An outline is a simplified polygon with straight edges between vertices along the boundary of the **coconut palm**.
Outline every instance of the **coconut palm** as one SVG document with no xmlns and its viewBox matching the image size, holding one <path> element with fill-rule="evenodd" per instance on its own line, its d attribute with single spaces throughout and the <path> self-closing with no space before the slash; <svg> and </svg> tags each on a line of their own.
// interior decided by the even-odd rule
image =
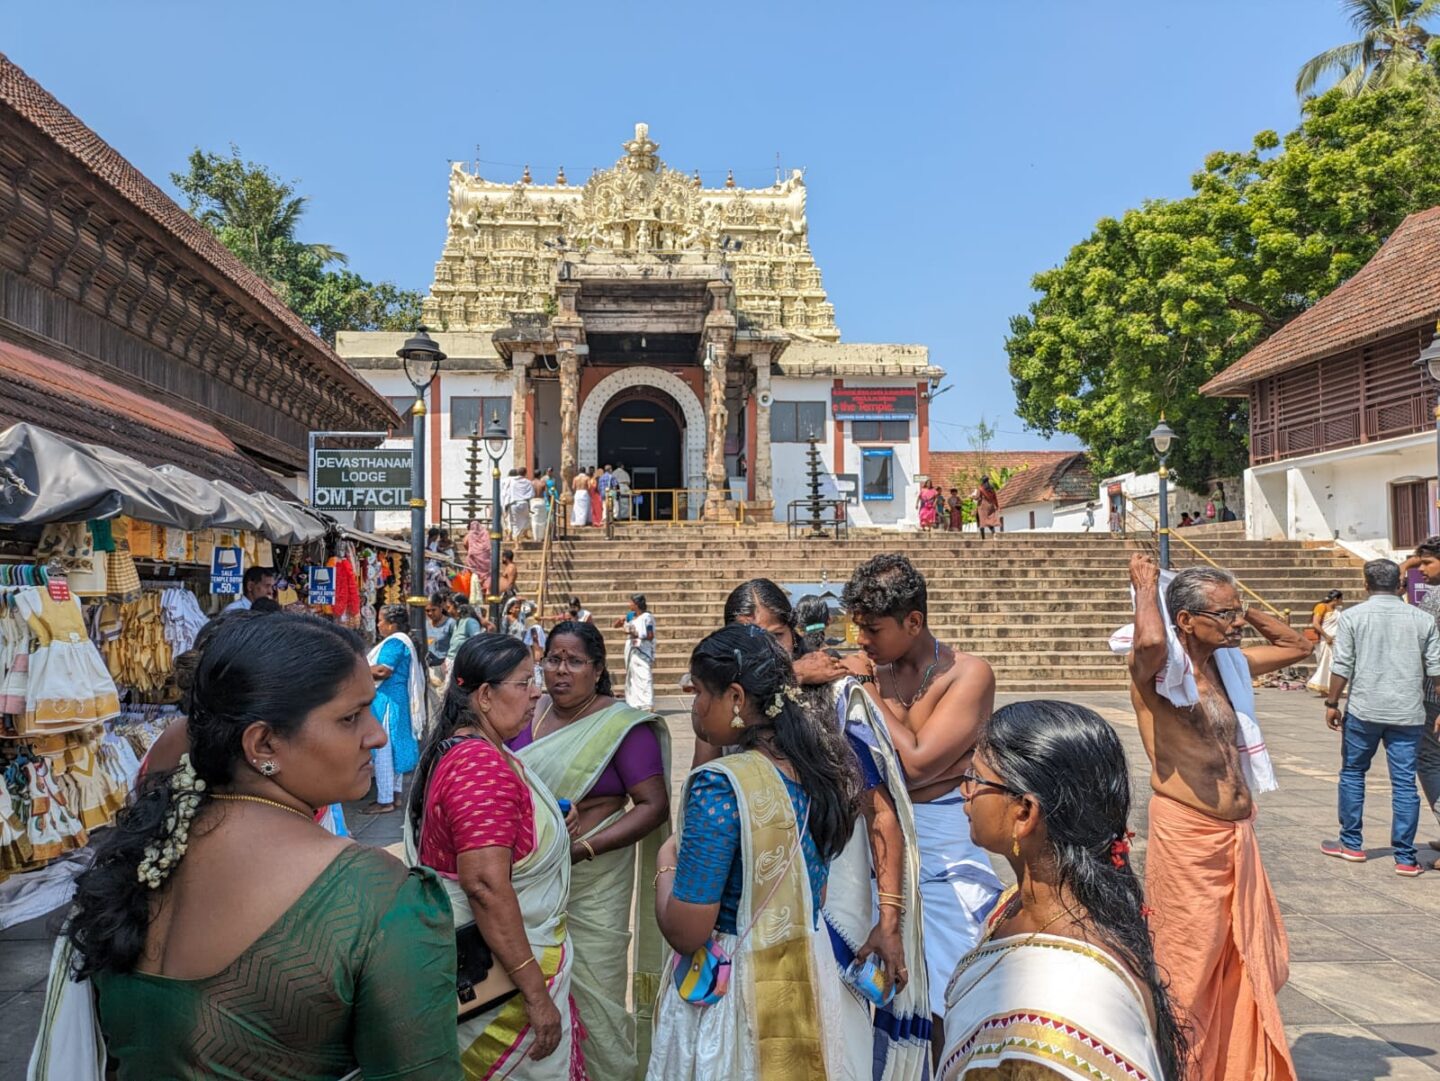
<svg viewBox="0 0 1440 1081">
<path fill-rule="evenodd" d="M 1325 51 L 1306 62 L 1297 75 L 1296 90 L 1301 99 L 1312 95 L 1321 81 L 1332 72 L 1341 75 L 1335 84 L 1351 97 L 1390 85 L 1405 74 L 1426 63 L 1426 47 L 1432 36 L 1421 24 L 1440 13 L 1440 0 L 1342 0 L 1342 7 L 1349 11 L 1351 23 L 1360 35 L 1360 39 Z"/>
</svg>

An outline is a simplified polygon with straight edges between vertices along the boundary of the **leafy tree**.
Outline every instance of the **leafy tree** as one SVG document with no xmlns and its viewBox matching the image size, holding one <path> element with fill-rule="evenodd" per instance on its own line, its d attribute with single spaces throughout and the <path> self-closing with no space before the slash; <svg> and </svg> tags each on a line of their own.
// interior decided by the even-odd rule
<svg viewBox="0 0 1440 1081">
<path fill-rule="evenodd" d="M 324 340 L 333 344 L 337 330 L 410 329 L 420 321 L 421 294 L 399 288 L 391 282 L 373 283 L 348 270 L 329 270 L 330 264 L 347 262 L 346 256 L 327 244 L 299 242 L 296 235 L 308 199 L 262 164 L 244 161 L 238 148 L 232 145 L 228 156 L 196 150 L 189 156 L 187 172 L 171 174 L 172 183 L 187 197 L 189 211 L 250 268 L 260 275 L 292 310 Z"/>
<path fill-rule="evenodd" d="M 1244 400 L 1200 396 L 1199 386 L 1354 273 L 1406 215 L 1440 203 L 1440 92 L 1432 75 L 1422 72 L 1400 84 L 1354 99 L 1337 90 L 1306 103 L 1304 121 L 1281 142 L 1274 132 L 1260 132 L 1249 151 L 1213 153 L 1193 180 L 1194 194 L 1179 200 L 1155 200 L 1115 218 L 1103 218 L 1062 264 L 1032 279 L 1039 296 L 1027 313 L 1013 317 L 1006 345 L 1020 415 L 1033 430 L 1074 433 L 1086 444 L 1100 476 L 1155 466 L 1146 437 L 1163 410 L 1180 436 L 1170 458 L 1179 481 L 1199 491 L 1210 477 L 1232 475 L 1247 464 Z"/>
<path fill-rule="evenodd" d="M 1342 0 L 1342 7 L 1349 9 L 1351 22 L 1361 38 L 1322 52 L 1305 63 L 1297 74 L 1296 93 L 1303 98 L 1314 92 L 1322 80 L 1331 73 L 1341 74 L 1334 87 L 1351 97 L 1392 86 L 1427 63 L 1432 35 L 1419 24 L 1440 13 L 1440 0 Z"/>
</svg>

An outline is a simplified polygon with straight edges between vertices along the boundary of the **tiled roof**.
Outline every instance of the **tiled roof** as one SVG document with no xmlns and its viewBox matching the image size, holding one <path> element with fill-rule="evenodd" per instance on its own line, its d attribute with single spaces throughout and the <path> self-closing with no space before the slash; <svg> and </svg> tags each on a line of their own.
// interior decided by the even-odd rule
<svg viewBox="0 0 1440 1081">
<path fill-rule="evenodd" d="M 7 106 L 117 195 L 162 228 L 178 244 L 191 252 L 232 285 L 236 291 L 263 308 L 278 329 L 283 329 L 306 355 L 311 365 L 348 388 L 353 397 L 386 415 L 389 404 L 361 379 L 274 294 L 265 282 L 247 267 L 209 231 L 7 57 L 0 52 L 0 104 Z"/>
<path fill-rule="evenodd" d="M 294 502 L 294 495 L 277 480 L 241 453 L 222 432 L 210 425 L 73 366 L 10 343 L 0 341 L 0 430 L 16 423 L 29 423 L 82 442 L 102 444 L 151 465 L 174 464 L 206 479 L 224 480 L 246 491 L 263 491 Z"/>
<path fill-rule="evenodd" d="M 999 490 L 1000 508 L 1038 502 L 1068 501 L 1094 497 L 1097 484 L 1083 452 L 1069 451 L 990 451 L 983 454 L 975 452 L 930 452 L 930 477 L 943 488 L 952 486 L 951 478 L 958 474 L 975 474 L 983 464 L 990 469 L 1011 469 L 1012 474 Z"/>
<path fill-rule="evenodd" d="M 1201 388 L 1203 393 L 1214 396 L 1244 394 L 1250 383 L 1411 327 L 1433 324 L 1440 310 L 1440 206 L 1408 215 L 1365 266 L 1311 308 L 1297 316 Z"/>
</svg>

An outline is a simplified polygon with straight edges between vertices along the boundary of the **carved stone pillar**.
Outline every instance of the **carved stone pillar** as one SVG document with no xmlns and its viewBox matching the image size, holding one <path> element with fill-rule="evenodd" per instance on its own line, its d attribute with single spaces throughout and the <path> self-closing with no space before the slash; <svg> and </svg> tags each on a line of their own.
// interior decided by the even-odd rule
<svg viewBox="0 0 1440 1081">
<path fill-rule="evenodd" d="M 558 354 L 560 377 L 561 475 L 564 488 L 567 493 L 578 466 L 578 403 L 580 384 L 578 355 L 571 349 L 561 349 Z"/>
<path fill-rule="evenodd" d="M 773 502 L 771 436 L 771 361 L 769 352 L 756 352 L 754 356 L 756 408 L 755 413 L 755 442 L 754 461 L 750 463 L 754 484 L 754 498 L 761 502 Z"/>
<path fill-rule="evenodd" d="M 512 354 L 512 399 L 510 428 L 512 441 L 512 460 L 515 468 L 529 468 L 531 464 L 528 454 L 527 405 L 529 366 L 533 359 L 534 353 L 517 351 Z M 482 417 L 482 433 L 488 419 Z"/>
<path fill-rule="evenodd" d="M 710 365 L 706 380 L 706 411 L 707 431 L 705 469 L 707 515 L 718 513 L 720 504 L 728 499 L 728 482 L 724 452 L 728 423 L 728 411 L 725 393 L 728 375 L 728 351 L 723 343 L 711 342 L 713 347 L 709 355 Z"/>
</svg>

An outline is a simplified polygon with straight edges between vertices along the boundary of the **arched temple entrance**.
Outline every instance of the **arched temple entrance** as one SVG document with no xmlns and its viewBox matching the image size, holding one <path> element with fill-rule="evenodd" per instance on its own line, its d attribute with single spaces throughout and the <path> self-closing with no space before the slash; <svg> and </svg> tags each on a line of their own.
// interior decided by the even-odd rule
<svg viewBox="0 0 1440 1081">
<path fill-rule="evenodd" d="M 597 465 L 623 463 L 631 478 L 632 487 L 639 491 L 683 488 L 683 415 L 669 396 L 653 387 L 634 387 L 617 394 L 607 406 L 599 424 Z M 656 518 L 663 520 L 673 517 L 675 506 L 673 493 L 657 493 L 641 497 L 646 500 L 635 510 L 642 519 Z"/>
<path fill-rule="evenodd" d="M 602 379 L 585 398 L 581 406 L 578 427 L 578 463 L 581 467 L 623 461 L 635 488 L 704 488 L 705 415 L 695 392 L 678 376 L 658 368 L 638 365 L 614 372 Z M 675 513 L 682 517 L 697 516 L 702 500 L 696 494 L 677 507 L 673 504 L 639 508 L 647 519 L 652 514 L 663 519 Z"/>
</svg>

